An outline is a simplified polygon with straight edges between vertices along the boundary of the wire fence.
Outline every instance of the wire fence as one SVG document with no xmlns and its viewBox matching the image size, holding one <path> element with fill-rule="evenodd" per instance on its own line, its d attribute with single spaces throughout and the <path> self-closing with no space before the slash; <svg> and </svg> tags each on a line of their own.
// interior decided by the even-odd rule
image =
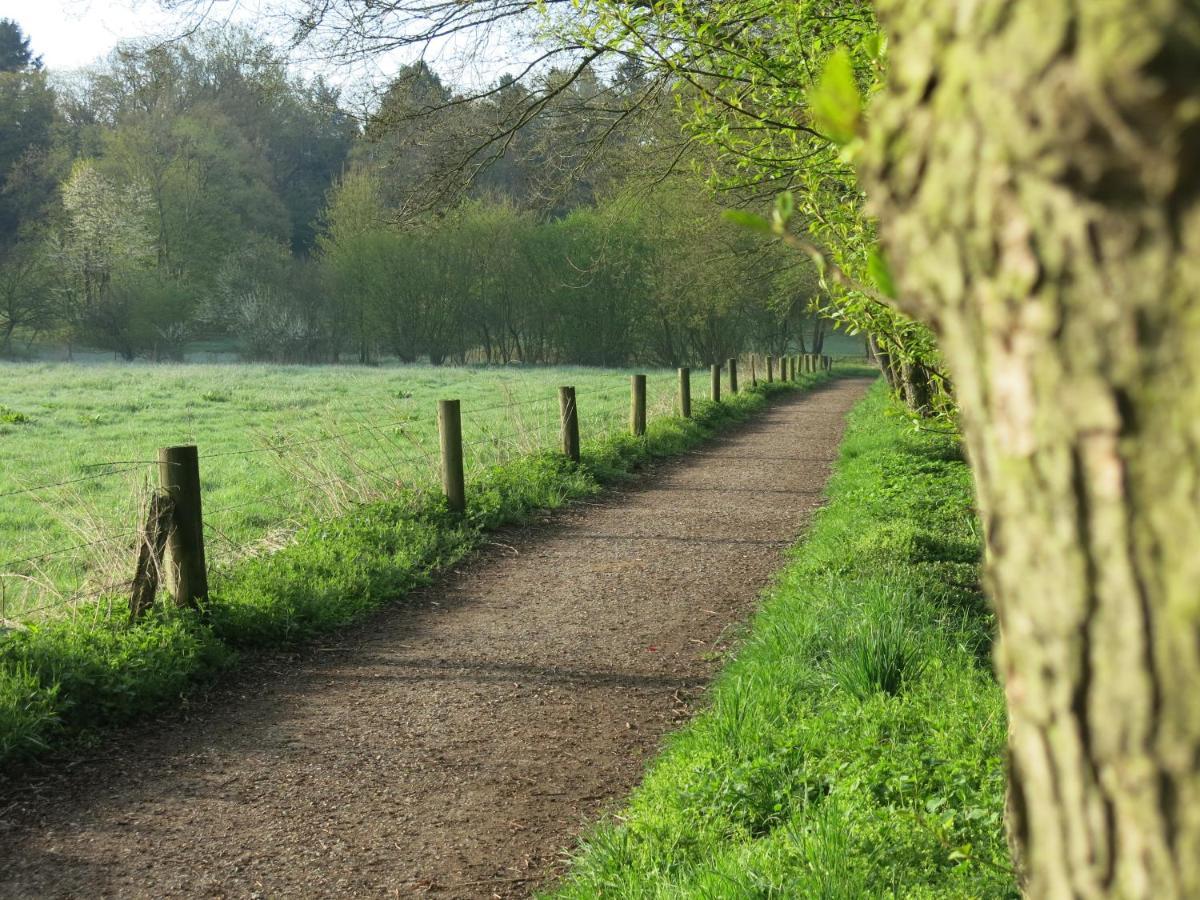
<svg viewBox="0 0 1200 900">
<path fill-rule="evenodd" d="M 237 458 L 264 459 L 254 470 L 263 478 L 285 476 L 289 487 L 200 511 L 200 474 L 196 472 L 197 539 L 207 566 L 219 571 L 245 558 L 285 545 L 297 527 L 315 515 L 342 515 L 357 506 L 406 490 L 435 490 L 440 476 L 447 493 L 447 452 L 457 454 L 460 477 L 477 477 L 482 470 L 522 455 L 564 447 L 568 415 L 576 417 L 575 428 L 594 438 L 609 434 L 628 422 L 635 429 L 648 418 L 674 414 L 685 408 L 679 390 L 684 381 L 657 377 L 649 396 L 632 385 L 579 390 L 569 410 L 554 396 L 514 399 L 461 409 L 456 439 L 448 449 L 444 432 L 438 446 L 431 444 L 429 423 L 411 415 L 382 423 L 366 423 L 310 437 L 252 434 L 256 446 L 210 451 L 192 450 L 198 465 Z M 0 627 L 22 627 L 24 623 L 65 612 L 76 615 L 99 604 L 109 610 L 134 583 L 134 557 L 149 545 L 147 511 L 155 491 L 171 493 L 164 476 L 164 447 L 157 460 L 109 460 L 80 465 L 81 475 L 0 492 L 0 499 L 22 495 L 39 497 L 89 482 L 132 476 L 131 526 L 100 534 L 99 516 L 84 516 L 75 528 L 85 539 L 0 561 Z M 761 358 L 749 357 L 721 368 L 733 389 L 740 366 L 744 385 L 766 379 L 769 368 Z M 798 358 L 782 359 L 772 378 L 784 381 L 807 369 Z M 170 544 L 172 557 L 185 553 L 175 534 L 186 529 L 175 520 Z M 698 383 L 688 396 L 706 393 Z M 832 368 L 833 358 L 823 357 L 822 366 Z M 211 539 L 206 557 L 203 536 Z"/>
</svg>

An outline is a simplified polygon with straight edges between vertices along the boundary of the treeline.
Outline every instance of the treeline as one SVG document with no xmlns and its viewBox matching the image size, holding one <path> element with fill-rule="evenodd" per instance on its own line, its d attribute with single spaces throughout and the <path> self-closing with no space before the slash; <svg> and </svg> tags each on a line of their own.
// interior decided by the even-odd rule
<svg viewBox="0 0 1200 900">
<path fill-rule="evenodd" d="M 474 98 L 462 98 L 422 64 L 404 69 L 370 111 L 354 116 L 338 91 L 322 81 L 294 78 L 277 52 L 245 31 L 202 32 L 182 44 L 119 48 L 106 62 L 85 72 L 50 78 L 13 22 L 0 23 L 0 354 L 12 354 L 36 341 L 108 349 L 123 358 L 179 359 L 195 341 L 216 341 L 248 359 L 285 362 L 408 361 L 568 362 L 611 365 L 716 360 L 745 349 L 819 351 L 826 324 L 809 311 L 819 289 L 812 268 L 770 240 L 721 221 L 719 205 L 689 185 L 668 178 L 645 190 L 654 140 L 598 139 L 607 128 L 591 100 L 637 89 L 638 71 L 574 75 L 555 93 L 556 112 L 495 149 L 482 136 L 533 94 L 508 77 Z M 664 131 L 677 133 L 673 110 L 663 109 Z M 543 89 L 563 73 L 541 75 Z"/>
</svg>

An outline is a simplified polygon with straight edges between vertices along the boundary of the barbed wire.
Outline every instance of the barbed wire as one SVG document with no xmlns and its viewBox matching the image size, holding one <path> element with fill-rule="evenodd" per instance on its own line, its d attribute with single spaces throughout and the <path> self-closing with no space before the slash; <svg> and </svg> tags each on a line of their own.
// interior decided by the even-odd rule
<svg viewBox="0 0 1200 900">
<path fill-rule="evenodd" d="M 206 527 L 208 517 L 216 517 L 223 514 L 279 499 L 296 496 L 296 487 L 291 489 L 229 506 L 204 511 L 205 523 Z M 318 488 L 346 482 L 361 480 L 371 477 L 383 478 L 392 476 L 397 473 L 381 470 L 364 470 L 359 473 L 354 473 L 344 476 L 336 476 L 323 481 L 312 481 L 304 478 L 304 484 L 311 488 Z"/>
<path fill-rule="evenodd" d="M 38 614 L 69 607 L 75 607 L 84 601 L 93 600 L 106 596 L 111 596 L 119 590 L 129 590 L 132 586 L 132 579 L 126 579 L 81 593 L 74 593 L 60 598 L 53 602 L 36 607 L 23 609 L 16 611 L 21 618 L 6 617 L 2 620 L 20 625 Z"/>
<path fill-rule="evenodd" d="M 540 404 L 553 403 L 557 401 L 557 397 L 547 397 L 545 398 L 533 398 L 528 400 L 503 403 L 482 407 L 468 407 L 467 411 L 474 415 L 487 412 L 504 409 L 511 409 Z"/>
<path fill-rule="evenodd" d="M 4 498 L 47 490 L 93 480 L 125 474 L 140 469 L 143 465 L 138 465 L 108 472 L 98 473 L 41 485 L 13 490 L 0 493 L 0 498 Z"/>
<path fill-rule="evenodd" d="M 247 455 L 263 453 L 277 453 L 295 447 L 306 446 L 333 441 L 355 434 L 366 432 L 376 432 L 386 429 L 395 428 L 412 424 L 412 418 L 377 425 L 373 424 L 316 438 L 293 441 L 261 447 L 238 450 L 218 451 L 199 455 L 198 459 L 208 459 L 220 457 Z"/>
<path fill-rule="evenodd" d="M 64 547 L 27 557 L 17 559 L 7 560 L 0 564 L 0 570 L 8 570 L 11 567 L 63 555 L 78 550 L 110 543 L 141 534 L 140 530 L 133 530 L 78 544 Z M 0 578 L 9 573 L 0 571 Z"/>
</svg>

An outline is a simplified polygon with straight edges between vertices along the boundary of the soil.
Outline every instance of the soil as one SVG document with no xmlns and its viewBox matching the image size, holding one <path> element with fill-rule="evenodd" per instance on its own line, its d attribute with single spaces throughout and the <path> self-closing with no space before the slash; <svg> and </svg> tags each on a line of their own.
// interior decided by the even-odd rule
<svg viewBox="0 0 1200 900">
<path fill-rule="evenodd" d="M 65 763 L 0 788 L 0 897 L 524 897 L 555 879 L 579 835 L 606 810 L 616 810 L 668 733 L 691 717 L 744 620 L 820 501 L 849 407 L 865 392 L 866 380 L 846 378 L 776 404 L 755 420 L 681 459 L 657 466 L 630 485 L 526 527 L 496 534 L 487 550 L 434 585 L 351 630 L 294 654 L 258 659 L 235 680 L 175 712 L 109 739 L 87 759 Z"/>
</svg>

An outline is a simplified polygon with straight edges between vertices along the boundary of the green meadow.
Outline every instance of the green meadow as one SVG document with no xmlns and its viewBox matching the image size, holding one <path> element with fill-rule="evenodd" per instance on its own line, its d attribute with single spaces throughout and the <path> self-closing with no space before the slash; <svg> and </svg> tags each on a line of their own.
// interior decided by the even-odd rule
<svg viewBox="0 0 1200 900">
<path fill-rule="evenodd" d="M 577 367 L 448 368 L 416 365 L 382 368 L 243 365 L 0 364 L 0 581 L 4 620 L 18 621 L 72 609 L 77 603 L 118 588 L 132 574 L 134 545 L 146 498 L 155 483 L 158 447 L 196 443 L 200 453 L 209 564 L 218 569 L 283 541 L 298 522 L 339 513 L 402 488 L 434 485 L 438 476 L 437 400 L 460 398 L 468 476 L 508 459 L 558 445 L 558 385 L 576 385 L 584 441 L 627 427 L 630 371 Z M 677 380 L 674 370 L 648 370 L 648 417 L 671 414 L 676 404 Z M 693 397 L 707 397 L 708 372 L 693 372 Z"/>
</svg>

